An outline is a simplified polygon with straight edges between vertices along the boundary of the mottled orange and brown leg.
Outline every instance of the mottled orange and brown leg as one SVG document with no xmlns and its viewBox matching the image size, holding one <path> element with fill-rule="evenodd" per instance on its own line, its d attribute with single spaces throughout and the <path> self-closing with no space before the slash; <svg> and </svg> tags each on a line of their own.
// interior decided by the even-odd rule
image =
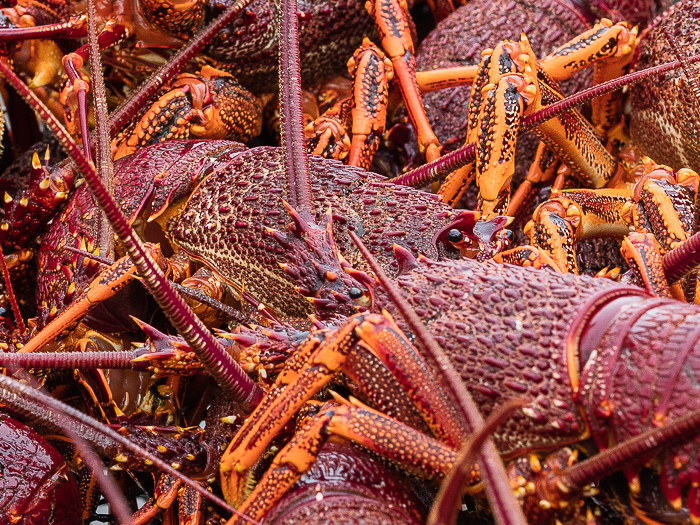
<svg viewBox="0 0 700 525">
<path fill-rule="evenodd" d="M 100 273 L 97 278 L 93 280 L 81 296 L 71 303 L 59 316 L 55 318 L 40 332 L 18 351 L 19 353 L 35 352 L 58 335 L 69 326 L 77 321 L 96 305 L 114 295 L 136 275 L 136 269 L 127 255 L 120 259 L 111 266 Z M 154 259 L 164 266 L 165 261 L 157 245 L 149 245 Z M 69 287 L 68 294 L 76 288 L 73 282 Z"/>
<path fill-rule="evenodd" d="M 160 477 L 154 491 L 154 496 L 147 501 L 132 517 L 132 523 L 135 525 L 144 525 L 151 522 L 156 516 L 172 506 L 177 498 L 179 489 L 182 484 L 180 480 L 164 473 Z"/>
<path fill-rule="evenodd" d="M 608 19 L 602 19 L 596 26 L 562 46 L 540 61 L 541 67 L 556 81 L 566 80 L 578 71 L 595 62 L 594 84 L 599 84 L 619 77 L 624 74 L 632 60 L 637 41 L 638 28 L 629 29 L 627 23 L 621 22 L 614 24 Z M 595 127 L 601 132 L 605 132 L 619 121 L 621 114 L 621 92 L 617 91 L 592 99 L 592 120 Z"/>
<path fill-rule="evenodd" d="M 458 451 L 399 422 L 356 402 L 330 408 L 323 411 L 312 419 L 301 433 L 297 434 L 274 459 L 270 468 L 259 482 L 251 495 L 240 508 L 242 512 L 255 519 L 261 519 L 264 515 L 312 465 L 322 445 L 332 436 L 342 437 L 353 441 L 411 472 L 430 478 L 440 478 L 446 475 L 458 455 Z M 240 518 L 233 516 L 226 525 L 239 524 Z M 410 448 L 402 445 L 411 442 Z"/>
<path fill-rule="evenodd" d="M 455 417 L 450 402 L 442 397 L 439 383 L 417 352 L 388 315 L 368 314 L 358 314 L 352 317 L 333 333 L 325 335 L 325 340 L 321 342 L 318 335 L 312 335 L 293 357 L 263 401 L 239 431 L 223 455 L 220 469 L 224 496 L 234 505 L 241 504 L 246 474 L 273 438 L 287 423 L 296 411 L 313 395 L 321 389 L 344 364 L 347 357 L 361 339 L 407 389 L 408 394 L 435 435 L 445 438 L 448 443 L 461 444 L 465 432 Z"/>
<path fill-rule="evenodd" d="M 381 35 L 383 49 L 393 64 L 395 76 L 397 79 L 417 137 L 420 149 L 424 153 L 428 163 L 440 157 L 440 144 L 428 121 L 423 104 L 420 91 L 416 82 L 416 73 L 415 52 L 411 36 L 409 23 L 407 17 L 407 6 L 405 0 L 368 0 L 365 6 L 369 13 L 373 17 Z"/>
<path fill-rule="evenodd" d="M 348 70 L 353 77 L 352 140 L 348 164 L 369 170 L 374 154 L 377 150 L 386 125 L 386 110 L 388 102 L 388 86 L 393 76 L 393 67 L 390 61 L 385 56 L 369 39 L 365 38 L 362 45 L 355 53 L 348 63 Z"/>
<path fill-rule="evenodd" d="M 140 119 L 113 141 L 112 148 L 115 160 L 133 153 L 139 148 L 158 141 L 193 138 L 222 139 L 246 141 L 260 133 L 262 125 L 262 105 L 258 99 L 238 84 L 230 74 L 206 66 L 197 74 L 180 74 L 173 83 L 170 90 L 153 103 Z"/>
</svg>

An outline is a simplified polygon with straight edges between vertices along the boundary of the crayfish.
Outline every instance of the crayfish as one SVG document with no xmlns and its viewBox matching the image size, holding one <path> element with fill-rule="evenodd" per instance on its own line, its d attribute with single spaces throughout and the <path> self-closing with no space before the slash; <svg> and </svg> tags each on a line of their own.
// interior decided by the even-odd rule
<svg viewBox="0 0 700 525">
<path fill-rule="evenodd" d="M 6 341 L 5 367 L 76 369 L 86 414 L 2 375 L 0 393 L 4 404 L 18 414 L 38 418 L 48 430 L 68 435 L 121 521 L 129 514 L 84 441 L 121 469 L 163 472 L 148 504 L 133 516 L 144 523 L 163 509 L 174 520 L 172 501 L 181 486 L 182 520 L 204 521 L 205 497 L 233 522 L 259 520 L 383 519 L 391 523 L 421 523 L 427 511 L 414 497 L 418 477 L 445 481 L 428 520 L 440 524 L 454 518 L 465 490 L 476 492 L 484 485 L 491 512 L 499 523 L 595 522 L 595 511 L 583 507 L 596 501 L 652 519 L 644 477 L 658 477 L 666 499 L 681 521 L 700 519 L 696 473 L 695 352 L 700 338 L 698 306 L 661 296 L 641 264 L 621 284 L 608 279 L 559 274 L 563 266 L 542 246 L 518 247 L 497 256 L 532 268 L 521 268 L 487 261 L 514 241 L 507 232 L 512 163 L 495 182 L 496 198 L 486 194 L 486 179 L 479 175 L 482 212 L 454 211 L 443 198 L 393 183 L 362 169 L 306 154 L 302 119 L 295 1 L 284 0 L 280 14 L 282 148 L 250 148 L 227 141 L 172 141 L 140 148 L 116 163 L 114 198 L 104 186 L 87 151 L 77 146 L 3 62 L 0 71 L 41 113 L 75 161 L 52 173 L 37 160 L 29 181 L 37 199 L 66 200 L 56 189 L 80 172 L 86 180 L 45 235 L 38 291 L 40 332 L 30 338 L 15 308 L 16 332 Z M 106 296 L 117 293 L 137 276 L 170 318 L 156 328 L 140 320 L 137 324 L 150 336 L 150 344 L 112 353 L 90 351 L 99 338 L 83 341 L 82 353 L 49 354 L 37 352 Z M 551 104 L 563 97 L 541 68 L 525 37 L 485 53 L 474 86 L 492 103 L 515 101 L 548 88 Z M 240 324 L 232 333 L 212 333 L 191 311 L 166 276 L 187 275 L 193 260 L 206 265 L 202 279 L 219 280 L 244 313 L 232 313 L 214 300 L 209 302 Z M 102 370 L 111 367 L 145 370 L 157 376 L 175 374 L 157 387 L 161 409 L 135 413 L 115 402 Z M 656 167 L 648 161 L 630 164 L 648 172 L 669 171 L 674 177 L 643 177 L 624 209 L 634 217 L 638 236 L 645 227 L 641 208 L 665 185 L 686 204 L 697 192 L 692 172 Z M 490 127 L 499 113 L 483 100 L 469 109 L 480 118 L 468 128 L 479 142 L 476 165 L 487 170 L 488 146 L 497 139 L 513 149 L 521 116 L 516 109 L 506 129 Z M 696 264 L 682 251 L 692 245 L 689 234 L 663 250 L 639 251 L 657 280 L 679 278 Z M 582 38 L 552 54 L 556 58 L 616 31 L 605 50 L 616 57 L 636 40 L 634 29 L 604 20 Z M 418 109 L 410 44 L 400 53 L 386 50 L 411 110 Z M 179 413 L 184 375 L 208 373 L 214 380 L 200 404 L 188 400 L 187 417 Z M 199 423 L 215 390 L 229 416 L 204 428 L 160 428 L 158 420 Z M 593 483 L 619 469 L 628 477 L 627 507 L 608 493 L 595 500 Z M 379 3 L 368 9 L 396 22 L 380 25 L 384 48 L 393 42 L 385 27 L 410 27 L 404 5 Z M 391 471 L 352 446 L 370 450 L 412 477 L 410 489 Z M 169 242 L 161 247 L 143 243 L 132 226 L 148 238 L 157 223 Z M 439 156 L 438 143 L 418 131 L 427 158 Z M 478 261 L 459 258 L 467 238 L 478 246 Z M 552 140 L 546 144 L 574 170 L 582 168 Z M 110 133 L 104 128 L 94 136 L 103 161 Z M 597 456 L 584 443 L 578 453 L 569 448 L 589 436 L 602 452 Z M 252 380 L 236 361 L 246 353 L 254 361 Z M 22 225 L 29 198 L 9 206 Z M 119 242 L 105 235 L 97 204 L 102 208 Z M 8 243 L 23 243 L 30 234 L 5 233 Z M 203 487 L 218 483 L 227 503 Z M 488 60 L 513 70 L 487 72 Z M 648 238 L 663 237 L 664 228 L 649 228 Z M 496 416 L 484 428 L 480 414 Z M 17 372 L 28 383 L 36 380 L 31 373 Z M 587 125 L 580 114 L 569 119 Z M 440 169 L 440 160 L 423 169 Z M 618 107 L 610 97 L 606 109 Z"/>
</svg>

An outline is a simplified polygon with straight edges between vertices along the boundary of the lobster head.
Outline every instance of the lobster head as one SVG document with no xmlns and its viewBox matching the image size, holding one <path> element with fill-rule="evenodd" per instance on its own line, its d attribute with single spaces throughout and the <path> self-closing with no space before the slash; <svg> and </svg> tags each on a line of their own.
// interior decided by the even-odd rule
<svg viewBox="0 0 700 525">
<path fill-rule="evenodd" d="M 283 202 L 293 221 L 290 225 L 288 233 L 267 228 L 267 232 L 286 250 L 289 263 L 279 263 L 282 270 L 296 282 L 298 291 L 314 305 L 317 317 L 322 320 L 337 316 L 346 317 L 354 313 L 371 308 L 373 300 L 372 289 L 375 281 L 368 274 L 353 268 L 341 255 L 333 238 L 333 226 L 332 211 L 330 206 L 319 224 L 307 220 L 287 203 Z"/>
</svg>

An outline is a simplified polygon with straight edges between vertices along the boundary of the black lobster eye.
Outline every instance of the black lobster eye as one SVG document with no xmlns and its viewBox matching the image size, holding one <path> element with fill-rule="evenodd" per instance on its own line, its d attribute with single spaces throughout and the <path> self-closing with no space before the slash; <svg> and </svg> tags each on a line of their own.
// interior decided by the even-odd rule
<svg viewBox="0 0 700 525">
<path fill-rule="evenodd" d="M 360 299 L 363 295 L 363 294 L 362 290 L 356 287 L 354 287 L 349 290 L 349 297 L 354 300 Z"/>
<path fill-rule="evenodd" d="M 503 230 L 507 240 L 508 240 L 509 243 L 512 243 L 514 240 L 514 234 L 512 230 L 506 229 L 504 230 Z"/>
<path fill-rule="evenodd" d="M 455 229 L 450 229 L 447 237 L 449 242 L 454 243 L 458 243 L 462 241 L 464 239 L 464 235 L 459 230 Z"/>
</svg>

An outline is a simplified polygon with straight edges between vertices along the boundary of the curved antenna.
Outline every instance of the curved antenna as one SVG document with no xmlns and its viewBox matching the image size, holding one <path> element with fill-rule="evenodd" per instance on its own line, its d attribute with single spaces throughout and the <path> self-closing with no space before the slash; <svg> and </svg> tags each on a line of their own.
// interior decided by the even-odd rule
<svg viewBox="0 0 700 525">
<path fill-rule="evenodd" d="M 107 193 L 93 166 L 56 118 L 36 96 L 16 75 L 3 60 L 0 60 L 0 73 L 35 111 L 45 120 L 85 178 L 93 194 L 95 200 L 104 211 L 112 227 L 123 244 L 146 285 L 177 331 L 182 334 L 207 370 L 230 396 L 242 405 L 244 410 L 252 412 L 253 408 L 263 399 L 263 392 L 247 375 L 228 353 L 214 338 L 204 325 L 191 311 L 185 302 L 170 285 L 162 271 L 153 260 L 143 244 L 131 227 L 112 197 Z"/>
<path fill-rule="evenodd" d="M 525 118 L 521 124 L 520 133 L 527 131 L 548 120 L 588 100 L 621 88 L 625 85 L 630 85 L 640 82 L 645 79 L 681 67 L 682 63 L 678 60 L 625 75 L 619 78 L 598 85 L 580 92 L 548 106 Z M 392 183 L 414 187 L 421 187 L 446 176 L 475 159 L 476 143 L 470 143 L 434 161 L 388 181 Z M 700 53 L 688 58 L 687 63 L 691 64 L 700 61 Z"/>
<path fill-rule="evenodd" d="M 350 231 L 350 237 L 358 248 L 385 290 L 390 299 L 395 305 L 414 334 L 423 356 L 433 363 L 441 382 L 458 405 L 458 410 L 470 431 L 474 432 L 483 428 L 484 421 L 475 403 L 447 357 L 440 348 L 437 342 L 425 327 L 413 309 L 398 289 L 388 278 L 379 264 L 355 233 Z M 494 445 L 489 441 L 485 445 L 480 456 L 479 462 L 486 485 L 487 497 L 497 522 L 501 525 L 527 525 L 521 508 L 515 499 L 504 466 Z"/>
<path fill-rule="evenodd" d="M 299 212 L 305 220 L 315 222 L 314 217 L 308 159 L 306 152 L 303 121 L 298 31 L 297 0 L 282 0 L 282 6 L 279 17 L 278 30 L 280 40 L 279 53 L 279 93 L 281 112 L 281 138 L 289 187 L 290 205 Z"/>
<path fill-rule="evenodd" d="M 39 391 L 6 376 L 0 375 L 0 397 L 7 406 L 20 413 L 36 418 L 49 425 L 59 428 L 65 425 L 70 427 L 74 433 L 89 441 L 94 446 L 98 448 L 109 446 L 115 443 L 124 449 L 150 462 L 164 472 L 180 480 L 187 486 L 192 488 L 205 498 L 221 508 L 250 522 L 259 525 L 257 521 L 240 513 L 223 500 L 188 478 L 162 460 L 147 451 L 142 449 L 114 430 L 90 418 L 81 412 Z"/>
</svg>

